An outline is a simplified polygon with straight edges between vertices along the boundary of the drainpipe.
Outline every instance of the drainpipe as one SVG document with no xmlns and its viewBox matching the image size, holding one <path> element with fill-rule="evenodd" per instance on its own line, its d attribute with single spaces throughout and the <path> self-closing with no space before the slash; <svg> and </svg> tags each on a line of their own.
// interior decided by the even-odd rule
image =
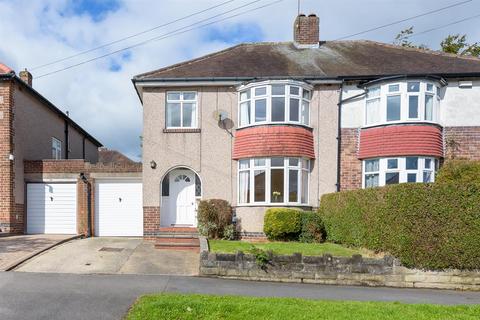
<svg viewBox="0 0 480 320">
<path fill-rule="evenodd" d="M 69 121 L 65 120 L 65 159 L 69 159 L 69 127 L 68 122 Z"/>
<path fill-rule="evenodd" d="M 336 190 L 338 193 L 341 189 L 341 182 L 340 184 L 341 176 L 341 127 L 342 111 L 342 107 L 343 103 L 350 101 L 363 96 L 369 91 L 364 88 L 364 91 L 360 93 L 350 97 L 343 99 L 344 80 L 343 79 L 340 88 L 339 101 L 337 105 L 338 107 L 338 117 L 337 148 L 337 177 Z"/>
<path fill-rule="evenodd" d="M 83 172 L 81 173 L 80 174 L 80 178 L 85 185 L 86 185 L 87 191 L 87 237 L 91 237 L 92 236 L 91 223 L 92 219 L 91 218 L 91 186 L 88 180 Z"/>
</svg>

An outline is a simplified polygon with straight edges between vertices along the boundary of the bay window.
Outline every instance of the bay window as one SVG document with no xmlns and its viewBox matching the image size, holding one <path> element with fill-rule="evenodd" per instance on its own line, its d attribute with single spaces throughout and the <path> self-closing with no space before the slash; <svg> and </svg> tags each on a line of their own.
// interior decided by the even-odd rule
<svg viewBox="0 0 480 320">
<path fill-rule="evenodd" d="M 434 177 L 436 168 L 438 165 L 438 160 L 430 157 L 410 156 L 404 157 L 380 158 L 364 160 L 363 163 L 363 184 L 364 188 L 382 186 L 391 184 L 424 182 L 425 183 L 434 182 Z"/>
<path fill-rule="evenodd" d="M 296 158 L 273 157 L 271 158 L 256 158 L 239 160 L 238 165 L 238 204 L 308 204 L 308 189 L 309 167 L 310 163 L 308 159 Z"/>
<path fill-rule="evenodd" d="M 167 92 L 166 111 L 166 128 L 197 128 L 197 92 Z"/>
<path fill-rule="evenodd" d="M 259 124 L 272 123 L 289 123 L 305 125 L 309 126 L 311 89 L 312 88 L 303 83 L 294 81 L 268 81 L 240 87 L 239 96 L 239 127 Z"/>
<path fill-rule="evenodd" d="M 371 126 L 399 122 L 417 121 L 439 122 L 439 100 L 440 88 L 432 83 L 426 81 L 416 80 L 395 83 L 371 86 L 367 91 L 365 101 L 365 126 Z"/>
</svg>

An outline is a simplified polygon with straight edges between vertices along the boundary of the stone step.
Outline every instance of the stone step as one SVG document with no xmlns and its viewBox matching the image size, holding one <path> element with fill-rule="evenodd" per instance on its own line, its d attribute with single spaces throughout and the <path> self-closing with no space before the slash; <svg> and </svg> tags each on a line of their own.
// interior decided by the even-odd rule
<svg viewBox="0 0 480 320">
<path fill-rule="evenodd" d="M 199 251 L 200 245 L 199 239 L 197 238 L 157 238 L 155 245 L 155 248 L 159 249 L 178 250 L 194 250 Z"/>
<path fill-rule="evenodd" d="M 172 238 L 191 239 L 197 239 L 199 238 L 199 234 L 197 232 L 196 234 L 192 233 L 159 233 L 158 235 L 157 233 L 157 238 Z"/>
</svg>

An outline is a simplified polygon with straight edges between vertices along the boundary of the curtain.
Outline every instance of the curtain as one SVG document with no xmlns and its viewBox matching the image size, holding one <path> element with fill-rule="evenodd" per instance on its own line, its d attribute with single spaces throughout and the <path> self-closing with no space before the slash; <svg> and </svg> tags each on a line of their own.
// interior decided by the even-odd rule
<svg viewBox="0 0 480 320">
<path fill-rule="evenodd" d="M 246 102 L 241 103 L 240 108 L 240 125 L 242 126 L 250 124 L 250 102 L 248 101 Z"/>
<path fill-rule="evenodd" d="M 367 100 L 366 105 L 366 123 L 367 125 L 376 123 L 380 122 L 380 98 L 376 98 L 378 99 Z"/>
<path fill-rule="evenodd" d="M 249 182 L 249 176 L 250 172 L 248 171 L 241 171 L 239 174 L 239 203 L 249 203 L 250 201 L 250 196 L 249 198 L 250 193 Z"/>
</svg>

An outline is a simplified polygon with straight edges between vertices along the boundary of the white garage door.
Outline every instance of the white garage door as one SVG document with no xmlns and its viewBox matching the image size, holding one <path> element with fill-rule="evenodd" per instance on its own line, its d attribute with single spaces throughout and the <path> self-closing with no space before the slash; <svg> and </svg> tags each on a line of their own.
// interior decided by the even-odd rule
<svg viewBox="0 0 480 320">
<path fill-rule="evenodd" d="M 27 185 L 27 234 L 41 233 L 52 234 L 77 234 L 76 226 L 77 208 L 77 190 L 75 183 L 31 183 Z"/>
<path fill-rule="evenodd" d="M 95 236 L 133 236 L 131 237 L 143 236 L 143 217 L 142 194 L 142 183 L 138 181 L 126 181 L 128 180 L 114 181 L 97 181 L 95 187 Z"/>
</svg>

